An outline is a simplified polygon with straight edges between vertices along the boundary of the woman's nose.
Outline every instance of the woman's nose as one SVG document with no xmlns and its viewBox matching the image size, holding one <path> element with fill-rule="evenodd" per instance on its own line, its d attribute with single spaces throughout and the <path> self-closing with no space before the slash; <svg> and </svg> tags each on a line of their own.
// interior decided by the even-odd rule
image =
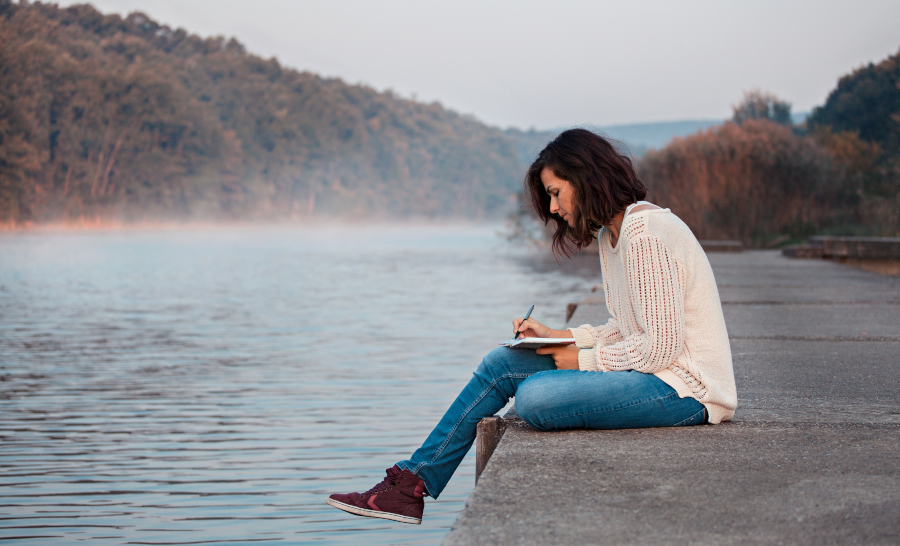
<svg viewBox="0 0 900 546">
<path fill-rule="evenodd" d="M 549 209 L 552 214 L 556 214 L 557 213 L 559 209 L 557 200 L 555 196 L 552 196 L 550 201 L 550 205 Z"/>
</svg>

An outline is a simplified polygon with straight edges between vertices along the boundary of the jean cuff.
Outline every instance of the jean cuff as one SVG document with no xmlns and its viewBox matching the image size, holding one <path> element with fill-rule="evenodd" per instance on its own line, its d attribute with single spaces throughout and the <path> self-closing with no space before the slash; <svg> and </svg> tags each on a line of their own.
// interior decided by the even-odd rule
<svg viewBox="0 0 900 546">
<path fill-rule="evenodd" d="M 416 474 L 417 477 L 422 480 L 425 485 L 426 493 L 429 497 L 436 499 L 437 497 L 436 495 L 432 494 L 427 479 L 423 476 Z M 402 470 L 408 470 L 412 473 L 412 469 L 406 464 L 406 461 L 400 461 L 395 464 Z"/>
</svg>

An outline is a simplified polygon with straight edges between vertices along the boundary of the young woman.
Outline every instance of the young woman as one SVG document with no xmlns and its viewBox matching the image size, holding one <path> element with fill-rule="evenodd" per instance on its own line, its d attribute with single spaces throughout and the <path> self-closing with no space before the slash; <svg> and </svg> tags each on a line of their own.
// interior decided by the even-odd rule
<svg viewBox="0 0 900 546">
<path fill-rule="evenodd" d="M 330 495 L 328 504 L 353 514 L 420 524 L 426 495 L 437 498 L 474 441 L 479 419 L 496 414 L 514 395 L 519 416 L 531 426 L 544 431 L 581 428 L 610 429 L 696 425 L 730 420 L 737 404 L 729 342 L 714 276 L 705 254 L 688 227 L 670 211 L 642 201 L 647 191 L 629 160 L 602 137 L 580 128 L 563 132 L 542 151 L 525 176 L 534 209 L 544 222 L 556 221 L 553 250 L 567 255 L 598 238 L 607 306 L 612 318 L 603 326 L 584 325 L 566 330 L 553 330 L 532 319 L 513 321 L 514 331 L 529 337 L 574 337 L 577 344 L 529 351 L 501 347 L 490 352 L 422 446 L 409 458 L 387 470 L 387 478 L 367 492 Z"/>
</svg>

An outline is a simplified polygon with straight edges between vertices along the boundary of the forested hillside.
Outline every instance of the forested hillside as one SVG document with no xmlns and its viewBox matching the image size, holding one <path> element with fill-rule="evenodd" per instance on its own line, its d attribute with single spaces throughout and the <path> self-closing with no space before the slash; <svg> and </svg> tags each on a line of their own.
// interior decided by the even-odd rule
<svg viewBox="0 0 900 546">
<path fill-rule="evenodd" d="M 246 52 L 235 39 L 203 38 L 163 26 L 140 14 L 106 16 L 87 4 L 64 9 L 42 3 L 20 4 L 0 0 L 0 222 L 67 220 L 80 218 L 159 219 L 297 218 L 314 214 L 487 217 L 507 209 L 521 186 L 521 168 L 511 143 L 500 131 L 434 104 L 417 103 L 368 88 L 293 70 Z"/>
</svg>

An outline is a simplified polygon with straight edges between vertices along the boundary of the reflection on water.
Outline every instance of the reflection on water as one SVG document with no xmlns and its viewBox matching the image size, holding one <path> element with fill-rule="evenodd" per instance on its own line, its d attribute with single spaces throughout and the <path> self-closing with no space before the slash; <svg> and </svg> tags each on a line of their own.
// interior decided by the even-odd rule
<svg viewBox="0 0 900 546">
<path fill-rule="evenodd" d="M 238 228 L 170 231 L 0 234 L 0 538 L 27 537 L 30 545 L 88 541 L 92 544 L 155 544 L 260 542 L 342 544 L 439 544 L 475 483 L 472 452 L 439 500 L 427 500 L 424 525 L 414 526 L 351 516 L 324 505 L 328 493 L 367 489 L 383 478 L 383 470 L 411 453 L 426 436 L 485 353 L 509 336 L 510 320 L 536 303 L 535 318 L 560 325 L 567 302 L 580 298 L 597 279 L 589 272 L 567 276 L 556 267 L 536 266 L 497 238 L 495 226 Z"/>
</svg>

